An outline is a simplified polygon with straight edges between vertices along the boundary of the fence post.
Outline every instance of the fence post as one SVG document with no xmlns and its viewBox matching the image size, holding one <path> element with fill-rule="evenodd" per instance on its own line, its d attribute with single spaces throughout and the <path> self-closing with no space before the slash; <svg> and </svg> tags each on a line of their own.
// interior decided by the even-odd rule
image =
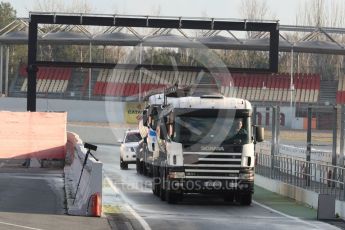
<svg viewBox="0 0 345 230">
<path fill-rule="evenodd" d="M 288 171 L 288 177 L 289 175 L 288 183 L 292 184 L 292 177 L 293 179 L 292 170 L 292 159 L 290 158 L 288 166 L 289 170 Z"/>
<path fill-rule="evenodd" d="M 312 122 L 312 109 L 309 105 L 307 112 L 308 110 L 308 114 L 307 121 L 308 119 L 307 132 L 307 144 L 306 159 L 307 163 L 306 164 L 306 172 L 309 176 L 310 172 L 310 166 L 309 164 L 311 160 L 311 148 L 312 142 L 311 138 Z M 309 186 L 310 184 L 310 177 L 308 176 L 306 176 L 306 186 Z M 303 171 L 302 173 L 304 173 Z"/>
<path fill-rule="evenodd" d="M 344 169 L 342 169 L 343 184 L 341 185 L 343 185 L 342 189 L 343 189 L 342 199 L 344 202 L 345 198 L 345 176 L 344 172 L 345 174 Z"/>
<path fill-rule="evenodd" d="M 294 176 L 293 181 L 294 179 L 294 185 L 296 186 L 297 185 L 297 181 L 298 179 L 297 178 L 298 174 L 296 170 L 297 170 L 296 164 L 296 160 L 294 158 L 293 160 L 294 164 L 293 162 L 294 166 Z"/>
<path fill-rule="evenodd" d="M 280 106 L 277 106 L 276 109 L 276 116 L 275 114 L 276 120 L 276 128 L 275 126 L 276 130 L 276 153 L 279 153 L 279 149 L 280 137 L 280 118 L 281 120 L 280 115 Z"/>
<path fill-rule="evenodd" d="M 336 153 L 337 143 L 337 108 L 338 107 L 334 106 L 333 119 L 333 133 L 332 138 L 333 136 L 332 155 L 332 165 L 335 166 L 337 165 L 337 157 Z"/>
<path fill-rule="evenodd" d="M 340 123 L 340 147 L 339 162 L 339 166 L 343 167 L 345 166 L 344 163 L 345 147 L 344 142 L 345 142 L 344 138 L 345 130 L 345 106 L 343 105 L 341 105 Z"/>
<path fill-rule="evenodd" d="M 275 163 L 276 145 L 276 112 L 276 108 L 274 105 L 272 108 L 272 133 L 271 150 L 271 177 L 274 178 L 275 178 Z"/>
<path fill-rule="evenodd" d="M 333 114 L 333 133 L 332 138 L 333 136 L 332 155 L 332 166 L 336 166 L 337 164 L 337 152 L 336 154 L 337 148 L 337 121 L 338 113 L 337 115 L 338 110 L 337 106 L 334 106 L 333 109 L 334 109 Z M 336 170 L 337 169 L 333 168 L 332 176 L 333 184 L 332 182 L 332 187 L 335 187 L 336 185 L 334 181 L 335 180 L 337 176 Z"/>
<path fill-rule="evenodd" d="M 317 176 L 317 164 L 314 164 L 314 191 L 316 191 L 316 187 L 317 179 L 316 180 Z"/>
</svg>

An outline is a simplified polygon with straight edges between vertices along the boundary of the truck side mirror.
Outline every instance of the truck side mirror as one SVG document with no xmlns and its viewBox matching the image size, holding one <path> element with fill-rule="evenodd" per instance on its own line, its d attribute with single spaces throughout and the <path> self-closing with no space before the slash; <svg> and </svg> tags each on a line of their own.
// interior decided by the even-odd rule
<svg viewBox="0 0 345 230">
<path fill-rule="evenodd" d="M 256 126 L 255 129 L 256 129 L 255 132 L 255 138 L 256 142 L 260 142 L 264 141 L 264 128 L 259 126 Z"/>
</svg>

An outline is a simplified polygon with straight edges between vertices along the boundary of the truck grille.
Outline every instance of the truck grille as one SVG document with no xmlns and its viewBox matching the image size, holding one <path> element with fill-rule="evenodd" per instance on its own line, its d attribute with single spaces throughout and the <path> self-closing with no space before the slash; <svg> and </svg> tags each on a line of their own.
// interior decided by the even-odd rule
<svg viewBox="0 0 345 230">
<path fill-rule="evenodd" d="M 200 152 L 184 152 L 184 163 L 186 178 L 195 179 L 238 179 L 238 175 L 241 167 L 241 163 L 242 153 L 238 153 Z"/>
</svg>

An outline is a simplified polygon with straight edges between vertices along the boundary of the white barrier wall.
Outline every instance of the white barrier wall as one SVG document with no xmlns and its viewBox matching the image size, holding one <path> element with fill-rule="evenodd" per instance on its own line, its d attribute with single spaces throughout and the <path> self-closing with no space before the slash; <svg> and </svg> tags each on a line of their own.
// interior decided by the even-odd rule
<svg viewBox="0 0 345 230">
<path fill-rule="evenodd" d="M 318 209 L 318 193 L 301 188 L 276 180 L 264 177 L 260 175 L 256 174 L 255 177 L 255 184 L 270 191 L 293 199 L 297 201 L 308 205 L 315 209 Z M 337 213 L 341 219 L 345 219 L 345 201 L 336 200 L 335 205 L 335 210 L 334 217 Z"/>
<path fill-rule="evenodd" d="M 303 189 L 303 188 L 298 187 L 276 180 L 271 179 L 257 174 L 256 173 L 254 183 L 256 185 L 266 189 L 270 191 L 293 199 L 297 201 L 302 203 L 307 204 L 315 209 L 319 208 L 318 207 L 318 194 L 315 192 Z"/>
<path fill-rule="evenodd" d="M 37 111 L 55 111 L 57 112 L 66 111 L 68 115 L 67 119 L 68 121 L 81 122 L 122 123 L 125 121 L 124 116 L 125 102 L 107 101 L 97 101 L 75 100 L 49 99 L 43 99 L 39 98 L 37 101 Z M 0 97 L 0 109 L 4 111 L 26 111 L 27 102 L 25 98 Z"/>
<path fill-rule="evenodd" d="M 297 201 L 302 203 L 307 204 L 315 209 L 319 208 L 318 207 L 318 193 L 288 184 L 281 181 L 275 180 L 256 174 L 255 177 L 255 184 L 266 189 L 284 196 L 289 197 Z M 306 155 L 306 148 L 299 148 L 292 146 L 285 145 L 281 145 L 279 149 L 279 154 L 288 156 L 293 157 L 305 159 Z M 312 153 L 311 158 L 312 161 L 321 161 L 330 163 L 332 153 L 330 152 L 317 151 L 312 149 Z M 271 144 L 272 143 L 268 142 L 257 143 L 255 151 L 258 153 L 270 155 L 271 153 Z M 339 215 L 343 219 L 345 219 L 345 201 L 336 200 L 335 213 Z M 317 169 L 315 180 L 319 180 L 320 173 Z M 290 168 L 292 174 L 294 169 Z M 322 176 L 327 177 L 327 174 Z"/>
<path fill-rule="evenodd" d="M 117 144 L 119 139 L 121 139 L 122 141 L 125 131 L 129 128 L 135 129 L 137 127 L 134 125 L 128 125 L 128 127 L 114 128 L 107 126 L 94 126 L 78 125 L 70 124 L 67 126 L 67 130 L 71 132 L 77 133 L 84 142 L 88 142 L 98 144 L 110 144 L 112 145 Z"/>
<path fill-rule="evenodd" d="M 67 201 L 68 214 L 72 215 L 91 216 L 95 216 L 96 209 L 101 210 L 102 184 L 103 177 L 102 172 L 102 163 L 97 161 L 90 156 L 88 159 L 83 172 L 78 190 L 76 195 L 77 186 L 86 154 L 86 149 L 84 149 L 83 144 L 78 135 L 72 133 L 68 133 L 68 142 L 66 158 L 66 165 L 64 169 L 65 179 L 65 186 Z M 94 207 L 96 198 L 101 200 L 95 203 L 99 207 Z"/>
<path fill-rule="evenodd" d="M 306 158 L 306 148 L 302 148 L 289 145 L 285 145 L 281 144 L 279 145 L 278 154 L 279 154 L 283 156 L 288 156 L 305 160 Z M 323 151 L 312 148 L 311 151 L 311 161 L 318 161 L 327 163 L 331 163 L 332 157 L 332 152 L 330 151 Z M 271 153 L 271 143 L 267 141 L 259 143 L 255 146 L 256 150 L 254 150 L 258 153 L 266 154 L 270 155 Z"/>
</svg>

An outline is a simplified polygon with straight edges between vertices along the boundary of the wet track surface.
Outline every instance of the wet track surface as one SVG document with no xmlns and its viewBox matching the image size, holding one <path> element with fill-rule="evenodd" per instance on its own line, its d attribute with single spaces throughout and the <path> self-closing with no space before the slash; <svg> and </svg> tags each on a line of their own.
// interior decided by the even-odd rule
<svg viewBox="0 0 345 230">
<path fill-rule="evenodd" d="M 119 148 L 116 146 L 101 145 L 95 155 L 103 162 L 104 176 L 109 179 L 116 188 L 119 195 L 115 197 L 108 196 L 104 198 L 106 203 L 112 202 L 116 205 L 124 205 L 127 203 L 145 220 L 151 229 L 215 229 L 219 230 L 224 229 L 280 229 L 338 229 L 325 223 L 313 220 L 297 218 L 280 213 L 254 201 L 252 205 L 247 207 L 234 203 L 225 203 L 221 197 L 193 194 L 185 196 L 183 201 L 175 205 L 168 204 L 152 194 L 151 187 L 151 178 L 137 175 L 135 165 L 130 165 L 128 170 L 120 170 L 119 163 Z"/>
</svg>

